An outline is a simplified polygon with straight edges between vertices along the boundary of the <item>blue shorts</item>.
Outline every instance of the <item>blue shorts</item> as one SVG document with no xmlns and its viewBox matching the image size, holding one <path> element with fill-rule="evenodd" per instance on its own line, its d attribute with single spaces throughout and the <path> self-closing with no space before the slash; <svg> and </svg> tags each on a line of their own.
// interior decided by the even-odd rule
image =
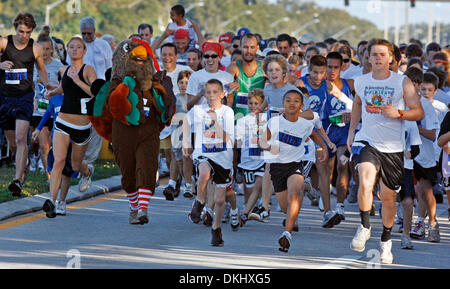
<svg viewBox="0 0 450 289">
<path fill-rule="evenodd" d="M 333 125 L 331 125 L 327 133 L 328 138 L 329 137 L 330 141 L 334 143 L 336 147 L 345 146 L 347 145 L 347 141 L 349 129 L 349 125 L 343 126 L 345 127 L 340 127 Z M 331 158 L 335 155 L 329 147 L 328 150 L 329 158 Z"/>
<path fill-rule="evenodd" d="M 31 122 L 34 108 L 34 91 L 31 92 L 19 97 L 9 97 L 4 95 L 0 95 L 0 126 L 4 131 L 11 130 L 15 130 L 15 123 L 17 119 L 23 120 Z"/>
</svg>

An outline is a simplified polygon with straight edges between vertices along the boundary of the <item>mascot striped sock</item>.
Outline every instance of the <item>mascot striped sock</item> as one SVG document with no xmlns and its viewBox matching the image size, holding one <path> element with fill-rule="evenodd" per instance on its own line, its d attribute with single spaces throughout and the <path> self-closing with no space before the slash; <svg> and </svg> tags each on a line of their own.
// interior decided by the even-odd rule
<svg viewBox="0 0 450 289">
<path fill-rule="evenodd" d="M 138 210 L 138 193 L 137 191 L 135 192 L 127 193 L 127 197 L 130 205 L 130 208 L 135 211 L 136 210 Z"/>
<path fill-rule="evenodd" d="M 148 187 L 139 187 L 138 194 L 138 206 L 139 210 L 146 210 L 148 207 L 150 199 L 153 193 L 151 191 Z"/>
</svg>

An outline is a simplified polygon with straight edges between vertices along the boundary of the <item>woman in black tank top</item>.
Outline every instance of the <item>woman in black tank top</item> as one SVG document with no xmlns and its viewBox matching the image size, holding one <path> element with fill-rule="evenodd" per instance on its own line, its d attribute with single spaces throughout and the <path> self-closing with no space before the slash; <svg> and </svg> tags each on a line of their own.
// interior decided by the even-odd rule
<svg viewBox="0 0 450 289">
<path fill-rule="evenodd" d="M 86 47 L 82 39 L 78 37 L 73 37 L 68 43 L 68 55 L 71 60 L 71 66 L 65 66 L 60 69 L 60 73 L 63 77 L 57 89 L 47 92 L 46 97 L 51 97 L 58 94 L 64 94 L 63 103 L 55 123 L 53 139 L 53 145 L 54 163 L 50 179 L 50 194 L 51 200 L 46 201 L 43 208 L 47 216 L 51 218 L 56 217 L 55 204 L 61 182 L 62 173 L 65 165 L 66 157 L 69 145 L 72 145 L 71 161 L 73 170 L 81 173 L 84 178 L 90 178 L 93 172 L 93 167 L 83 160 L 90 138 L 90 134 L 92 127 L 86 115 L 86 103 L 93 96 L 90 91 L 90 86 L 93 81 L 97 79 L 96 73 L 93 67 L 83 63 L 83 57 L 86 52 Z"/>
</svg>

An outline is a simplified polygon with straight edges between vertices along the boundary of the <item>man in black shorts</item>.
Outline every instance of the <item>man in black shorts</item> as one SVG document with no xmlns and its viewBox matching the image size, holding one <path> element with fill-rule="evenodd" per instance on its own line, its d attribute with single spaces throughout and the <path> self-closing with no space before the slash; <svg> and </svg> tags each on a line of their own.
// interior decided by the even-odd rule
<svg viewBox="0 0 450 289">
<path fill-rule="evenodd" d="M 48 90 L 55 88 L 49 82 L 43 59 L 43 48 L 30 38 L 31 34 L 36 26 L 33 16 L 28 13 L 19 13 L 14 20 L 15 35 L 10 35 L 0 39 L 0 126 L 4 131 L 10 146 L 15 155 L 16 170 L 14 179 L 8 188 L 12 192 L 13 196 L 20 196 L 23 183 L 26 177 L 26 172 L 27 159 L 29 164 L 31 164 L 30 160 L 28 160 L 27 135 L 34 107 L 33 106 L 34 95 L 33 86 L 33 71 L 35 63 L 40 78 Z"/>
<path fill-rule="evenodd" d="M 403 141 L 404 120 L 417 121 L 423 118 L 424 114 L 419 97 L 410 79 L 389 70 L 389 64 L 393 59 L 393 44 L 383 39 L 372 39 L 368 46 L 369 60 L 372 66 L 372 72 L 355 79 L 355 87 L 356 95 L 353 104 L 350 129 L 347 144 L 348 148 L 356 159 L 359 182 L 358 199 L 361 219 L 361 223 L 351 243 L 351 249 L 360 252 L 364 251 L 366 241 L 370 238 L 371 228 L 369 219 L 373 196 L 372 191 L 374 185 L 379 179 L 381 191 L 383 231 L 381 238 L 380 247 L 381 251 L 380 262 L 386 264 L 391 264 L 393 260 L 391 234 L 396 212 L 396 194 L 400 189 L 404 171 L 403 156 Z M 355 137 L 355 130 L 360 120 L 363 120 L 361 129 Z M 406 105 L 410 110 L 405 110 Z"/>
</svg>

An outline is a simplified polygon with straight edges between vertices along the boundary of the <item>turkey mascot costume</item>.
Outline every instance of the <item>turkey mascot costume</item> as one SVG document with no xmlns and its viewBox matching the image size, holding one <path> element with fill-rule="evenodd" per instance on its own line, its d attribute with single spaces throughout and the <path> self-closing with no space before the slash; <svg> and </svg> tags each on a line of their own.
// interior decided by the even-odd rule
<svg viewBox="0 0 450 289">
<path fill-rule="evenodd" d="M 103 137 L 111 142 L 115 158 L 122 175 L 121 184 L 127 195 L 130 207 L 129 224 L 145 224 L 149 222 L 148 211 L 149 201 L 155 190 L 156 176 L 158 168 L 159 140 L 159 133 L 166 125 L 170 125 L 171 118 L 175 112 L 176 99 L 173 93 L 171 80 L 161 71 L 150 47 L 147 43 L 139 39 L 133 38 L 121 42 L 117 47 L 113 55 L 112 72 L 108 73 L 106 81 L 99 79 L 92 84 L 91 90 L 95 98 L 91 99 L 89 118 L 97 132 Z"/>
</svg>

